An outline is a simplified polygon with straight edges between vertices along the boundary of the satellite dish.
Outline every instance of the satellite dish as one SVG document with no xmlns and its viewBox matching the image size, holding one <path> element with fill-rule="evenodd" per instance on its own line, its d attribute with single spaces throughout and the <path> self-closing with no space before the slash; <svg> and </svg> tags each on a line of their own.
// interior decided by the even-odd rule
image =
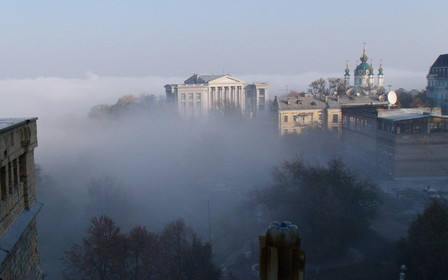
<svg viewBox="0 0 448 280">
<path fill-rule="evenodd" d="M 390 104 L 393 105 L 397 102 L 397 96 L 395 92 L 394 91 L 390 91 L 387 95 L 387 99 Z"/>
</svg>

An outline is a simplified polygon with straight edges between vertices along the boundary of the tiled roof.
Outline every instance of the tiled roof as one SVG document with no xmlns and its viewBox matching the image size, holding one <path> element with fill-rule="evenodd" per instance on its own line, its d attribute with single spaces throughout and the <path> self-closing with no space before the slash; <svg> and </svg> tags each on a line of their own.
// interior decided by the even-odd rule
<svg viewBox="0 0 448 280">
<path fill-rule="evenodd" d="M 318 109 L 325 109 L 326 105 L 324 101 L 318 99 L 313 97 L 285 97 L 277 99 L 279 110 L 297 110 Z M 288 98 L 289 100 L 289 105 L 288 102 Z"/>
</svg>

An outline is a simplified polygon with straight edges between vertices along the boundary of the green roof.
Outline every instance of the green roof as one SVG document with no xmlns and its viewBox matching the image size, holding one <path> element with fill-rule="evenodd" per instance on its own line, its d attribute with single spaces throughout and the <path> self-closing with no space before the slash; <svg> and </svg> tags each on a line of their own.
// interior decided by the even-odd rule
<svg viewBox="0 0 448 280">
<path fill-rule="evenodd" d="M 368 64 L 369 63 L 363 62 L 357 66 L 355 70 L 356 71 L 361 71 L 370 70 L 371 68 L 372 67 Z"/>
</svg>

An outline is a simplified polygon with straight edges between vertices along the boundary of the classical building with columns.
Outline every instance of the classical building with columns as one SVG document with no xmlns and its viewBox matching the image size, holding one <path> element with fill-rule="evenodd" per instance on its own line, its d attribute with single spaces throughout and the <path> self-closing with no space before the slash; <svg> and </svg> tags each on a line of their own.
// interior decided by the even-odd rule
<svg viewBox="0 0 448 280">
<path fill-rule="evenodd" d="M 37 147 L 36 118 L 26 118 L 24 119 L 0 119 L 0 235 L 0 279 L 31 279 L 36 280 L 42 278 L 39 262 L 36 222 L 36 217 L 43 204 L 37 202 L 35 196 L 35 183 L 34 148 Z"/>
<path fill-rule="evenodd" d="M 178 112 L 182 117 L 189 118 L 207 118 L 211 112 L 224 112 L 231 109 L 237 108 L 244 115 L 248 117 L 254 117 L 260 113 L 264 113 L 268 106 L 269 96 L 269 84 L 266 82 L 260 82 L 247 84 L 243 81 L 228 74 L 222 75 L 203 75 L 195 74 L 180 84 L 169 84 L 165 86 L 166 97 L 168 101 L 176 106 Z"/>
</svg>

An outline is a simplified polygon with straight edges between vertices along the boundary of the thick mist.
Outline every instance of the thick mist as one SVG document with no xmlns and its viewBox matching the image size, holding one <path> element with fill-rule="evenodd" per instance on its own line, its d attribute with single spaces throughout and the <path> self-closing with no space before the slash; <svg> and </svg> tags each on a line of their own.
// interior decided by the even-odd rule
<svg viewBox="0 0 448 280">
<path fill-rule="evenodd" d="M 92 216 L 105 214 L 113 218 L 119 226 L 126 230 L 138 224 L 147 226 L 151 230 L 158 230 L 174 219 L 182 218 L 208 241 L 209 236 L 208 203 L 210 207 L 212 233 L 212 243 L 217 237 L 224 243 L 227 236 L 219 221 L 237 215 L 237 211 L 248 190 L 270 183 L 272 167 L 283 159 L 285 154 L 278 142 L 274 128 L 271 124 L 217 119 L 206 122 L 190 122 L 180 119 L 173 111 L 142 112 L 128 115 L 117 121 L 98 121 L 91 119 L 60 120 L 51 139 L 42 139 L 40 148 L 45 147 L 45 153 L 36 159 L 43 172 L 51 177 L 53 186 L 43 186 L 39 191 L 39 199 L 45 204 L 40 221 L 40 239 L 45 243 L 41 246 L 55 251 L 53 239 L 45 234 L 69 237 L 57 247 L 67 245 L 79 240 Z M 60 222 L 54 224 L 56 217 Z"/>
<path fill-rule="evenodd" d="M 89 118 L 88 113 L 93 106 L 100 104 L 114 104 L 119 97 L 130 94 L 136 96 L 163 88 L 163 79 L 151 79 L 105 80 L 93 77 L 89 80 L 46 79 L 31 81 L 2 82 L 10 86 L 5 89 L 8 102 L 2 110 L 2 116 L 38 116 L 38 145 L 35 151 L 35 161 L 38 166 L 37 199 L 45 204 L 38 219 L 38 225 L 42 267 L 48 279 L 59 279 L 60 261 L 64 251 L 82 238 L 92 217 L 104 214 L 109 215 L 125 232 L 138 224 L 156 232 L 175 219 L 182 218 L 207 242 L 211 238 L 218 263 L 224 263 L 229 255 L 238 250 L 249 240 L 257 237 L 258 229 L 251 229 L 256 217 L 251 216 L 241 207 L 251 190 L 271 184 L 273 168 L 298 153 L 310 161 L 324 162 L 339 151 L 333 139 L 323 135 L 302 137 L 300 142 L 295 138 L 280 138 L 273 120 L 270 116 L 253 120 L 220 115 L 212 116 L 206 121 L 187 121 L 181 118 L 162 101 L 159 105 L 142 110 L 129 111 L 116 118 L 106 119 Z"/>
</svg>

